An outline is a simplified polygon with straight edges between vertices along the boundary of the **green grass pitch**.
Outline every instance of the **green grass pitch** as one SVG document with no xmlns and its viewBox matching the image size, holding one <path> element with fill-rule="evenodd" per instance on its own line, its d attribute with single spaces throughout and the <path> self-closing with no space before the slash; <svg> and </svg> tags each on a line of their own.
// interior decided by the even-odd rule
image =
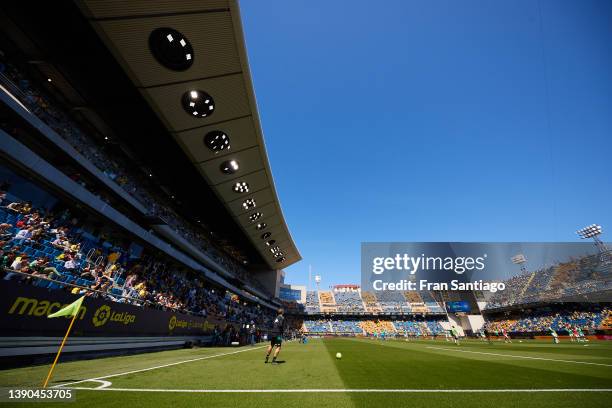
<svg viewBox="0 0 612 408">
<path fill-rule="evenodd" d="M 377 407 L 545 407 L 608 407 L 612 400 L 612 343 L 592 342 L 587 345 L 572 343 L 553 344 L 529 341 L 511 344 L 464 341 L 460 346 L 444 341 L 419 340 L 415 341 L 329 338 L 311 340 L 308 344 L 286 343 L 279 358 L 283 363 L 276 365 L 264 364 L 264 349 L 260 347 L 188 349 L 66 363 L 58 365 L 53 381 L 53 386 L 66 383 L 68 388 L 77 388 L 77 406 L 114 407 L 249 407 Z M 39 386 L 49 366 L 38 366 L 0 371 L 0 386 Z M 49 404 L 36 403 L 31 406 L 55 405 L 66 406 L 61 403 Z M 337 352 L 343 353 L 341 361 L 334 358 Z M 20 402 L 19 407 L 29 406 Z"/>
</svg>

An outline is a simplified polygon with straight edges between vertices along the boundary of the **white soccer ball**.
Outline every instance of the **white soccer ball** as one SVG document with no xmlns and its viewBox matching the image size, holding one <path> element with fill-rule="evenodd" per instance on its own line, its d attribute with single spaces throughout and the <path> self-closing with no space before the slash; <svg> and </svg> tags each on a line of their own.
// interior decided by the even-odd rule
<svg viewBox="0 0 612 408">
<path fill-rule="evenodd" d="M 340 359 L 342 358 L 342 354 L 338 352 L 337 354 L 336 352 L 336 359 Z"/>
</svg>

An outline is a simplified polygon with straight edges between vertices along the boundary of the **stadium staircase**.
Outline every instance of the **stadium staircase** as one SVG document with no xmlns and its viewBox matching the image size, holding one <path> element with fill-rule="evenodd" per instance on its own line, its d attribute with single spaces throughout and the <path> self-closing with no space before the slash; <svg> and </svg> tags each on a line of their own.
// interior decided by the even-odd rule
<svg viewBox="0 0 612 408">
<path fill-rule="evenodd" d="M 362 292 L 362 298 L 366 307 L 366 311 L 369 312 L 382 312 L 382 308 L 378 302 L 376 297 L 373 293 L 369 292 Z"/>
<path fill-rule="evenodd" d="M 535 276 L 535 272 L 532 272 L 526 283 L 521 290 L 518 296 L 518 299 L 515 300 L 517 300 L 523 297 L 527 289 L 531 284 Z"/>
</svg>

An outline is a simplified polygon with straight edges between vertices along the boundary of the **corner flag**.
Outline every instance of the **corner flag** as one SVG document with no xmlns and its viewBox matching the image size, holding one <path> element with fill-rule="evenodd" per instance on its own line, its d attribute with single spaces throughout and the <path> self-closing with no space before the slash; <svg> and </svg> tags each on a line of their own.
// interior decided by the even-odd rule
<svg viewBox="0 0 612 408">
<path fill-rule="evenodd" d="M 85 296 L 82 296 L 82 297 L 78 299 L 74 302 L 68 305 L 56 312 L 47 316 L 48 318 L 52 318 L 64 316 L 75 316 L 77 315 Z"/>
<path fill-rule="evenodd" d="M 47 316 L 48 318 L 52 318 L 64 316 L 72 316 L 72 319 L 60 346 L 53 363 L 45 380 L 43 384 L 43 388 L 46 388 L 49 381 L 68 337 L 71 329 L 76 319 L 79 310 L 84 300 L 85 296 L 83 296 L 80 298 L 56 312 Z"/>
</svg>

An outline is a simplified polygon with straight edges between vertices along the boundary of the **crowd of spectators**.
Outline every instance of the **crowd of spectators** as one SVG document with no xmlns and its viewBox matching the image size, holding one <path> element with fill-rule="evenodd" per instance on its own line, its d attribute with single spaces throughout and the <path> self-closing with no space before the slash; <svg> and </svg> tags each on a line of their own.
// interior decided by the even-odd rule
<svg viewBox="0 0 612 408">
<path fill-rule="evenodd" d="M 504 282 L 506 285 L 506 290 L 495 292 L 488 300 L 487 308 L 498 308 L 514 304 L 523 293 L 526 286 L 532 279 L 533 273 L 525 273 L 520 275 L 514 276 Z"/>
<path fill-rule="evenodd" d="M 443 333 L 444 331 L 438 320 L 399 320 L 393 322 L 398 332 L 412 336 L 420 336 L 437 335 Z"/>
<path fill-rule="evenodd" d="M 511 278 L 505 281 L 506 289 L 495 293 L 488 299 L 486 309 L 493 309 L 515 305 L 561 301 L 579 297 L 583 300 L 587 300 L 591 294 L 601 292 L 612 289 L 612 252 L 608 251 L 592 255 L 588 255 L 529 273 L 525 273 Z"/>
<path fill-rule="evenodd" d="M 4 280 L 10 280 L 52 289 L 66 290 L 76 294 L 105 298 L 113 301 L 205 316 L 211 316 L 229 322 L 266 326 L 272 316 L 268 311 L 258 305 L 241 300 L 238 296 L 219 287 L 215 288 L 202 280 L 196 274 L 181 268 L 170 262 L 144 252 L 135 260 L 130 257 L 127 249 L 92 236 L 82 229 L 80 220 L 72 215 L 67 208 L 56 214 L 35 208 L 27 201 L 6 201 L 6 185 L 2 185 L 2 199 L 0 210 L 0 266 Z"/>
<path fill-rule="evenodd" d="M 505 330 L 509 332 L 528 333 L 546 332 L 552 329 L 562 334 L 570 328 L 579 328 L 585 331 L 591 331 L 596 329 L 603 328 L 604 323 L 609 319 L 612 314 L 612 310 L 607 306 L 578 304 L 574 305 L 570 304 L 565 304 L 562 308 L 558 309 L 544 308 L 536 310 L 527 310 L 520 313 L 491 319 L 486 322 L 485 328 L 492 332 Z"/>
<path fill-rule="evenodd" d="M 428 336 L 441 334 L 445 331 L 440 324 L 440 320 L 419 318 L 398 320 L 373 319 L 372 318 L 358 318 L 340 319 L 336 318 L 322 319 L 308 319 L 304 320 L 304 331 L 309 334 L 338 335 L 379 335 L 383 332 L 388 335 Z"/>
<path fill-rule="evenodd" d="M 250 279 L 247 272 L 241 264 L 243 260 L 239 252 L 229 244 L 219 248 L 219 239 L 212 239 L 212 232 L 203 224 L 193 224 L 184 219 L 173 210 L 172 198 L 153 191 L 146 175 L 141 170 L 131 169 L 130 160 L 127 156 L 123 157 L 115 151 L 112 155 L 105 150 L 103 142 L 93 137 L 68 115 L 64 109 L 42 88 L 26 76 L 24 72 L 8 61 L 0 60 L 0 77 L 4 83 L 8 81 L 11 89 L 16 89 L 16 97 L 34 114 L 44 122 L 84 157 L 98 168 L 102 173 L 135 199 L 148 210 L 148 215 L 158 217 L 168 224 L 174 231 L 237 277 L 257 288 L 262 289 L 257 281 Z"/>
<path fill-rule="evenodd" d="M 337 310 L 340 312 L 363 312 L 365 311 L 361 297 L 359 291 L 347 290 L 345 291 L 335 291 L 334 294 L 337 306 Z"/>
<path fill-rule="evenodd" d="M 306 300 L 305 310 L 307 314 L 314 313 L 318 313 L 320 312 L 320 308 L 318 292 L 314 291 L 307 291 Z"/>
<path fill-rule="evenodd" d="M 403 314 L 416 313 L 441 313 L 445 310 L 430 292 L 411 292 L 381 291 L 377 293 L 346 289 L 355 285 L 340 285 L 339 289 L 321 292 L 307 291 L 305 310 L 307 314 L 330 313 L 354 313 L 358 314 L 371 313 Z M 422 296 L 427 299 L 425 303 Z"/>
<path fill-rule="evenodd" d="M 330 291 L 319 291 L 319 299 L 320 303 L 321 311 L 325 313 L 334 313 L 338 311 L 336 302 L 333 293 Z"/>
<path fill-rule="evenodd" d="M 404 296 L 401 292 L 391 291 L 382 291 L 376 295 L 379 304 L 383 312 L 392 313 L 404 313 L 411 312 L 411 308 L 409 304 L 406 300 Z"/>
</svg>

